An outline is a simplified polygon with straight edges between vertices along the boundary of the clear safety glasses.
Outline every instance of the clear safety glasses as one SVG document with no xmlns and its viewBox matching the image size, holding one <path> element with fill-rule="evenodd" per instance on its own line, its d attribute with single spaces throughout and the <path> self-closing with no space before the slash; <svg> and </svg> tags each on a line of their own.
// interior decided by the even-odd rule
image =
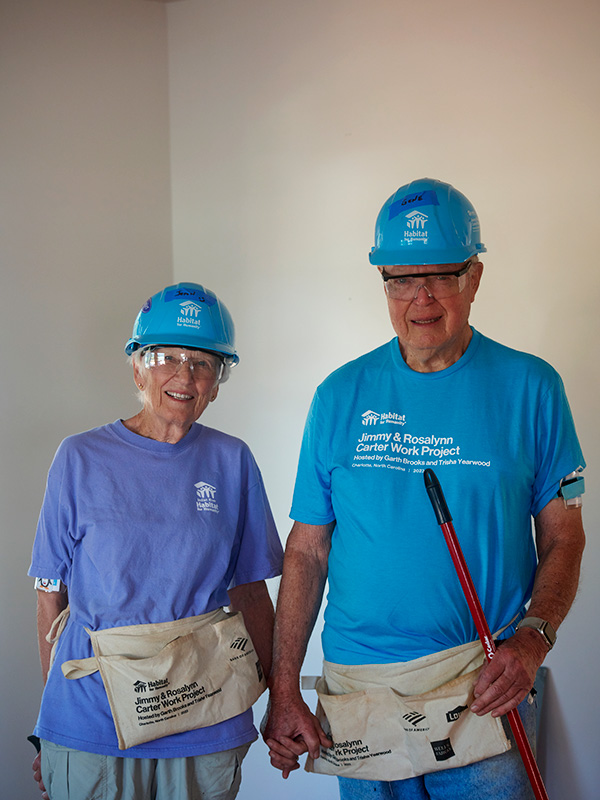
<svg viewBox="0 0 600 800">
<path fill-rule="evenodd" d="M 429 296 L 435 299 L 445 299 L 456 295 L 463 291 L 467 280 L 466 274 L 472 265 L 472 261 L 468 260 L 460 269 L 454 271 L 400 275 L 390 275 L 383 269 L 382 276 L 388 297 L 399 300 L 410 301 L 415 299 L 420 288 L 424 287 Z"/>
<path fill-rule="evenodd" d="M 217 382 L 221 378 L 224 365 L 223 360 L 214 354 L 199 350 L 189 350 L 184 352 L 175 348 L 157 348 L 146 350 L 143 355 L 144 364 L 146 368 L 165 376 L 175 375 L 187 364 L 194 380 L 209 381 Z"/>
</svg>

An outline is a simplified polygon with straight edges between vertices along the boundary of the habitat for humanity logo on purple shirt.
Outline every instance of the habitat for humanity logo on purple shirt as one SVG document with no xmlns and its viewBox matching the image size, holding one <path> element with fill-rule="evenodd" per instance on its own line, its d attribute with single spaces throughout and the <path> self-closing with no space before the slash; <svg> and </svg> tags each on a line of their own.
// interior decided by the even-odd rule
<svg viewBox="0 0 600 800">
<path fill-rule="evenodd" d="M 210 484 L 200 481 L 194 485 L 196 490 L 196 506 L 198 511 L 207 512 L 219 513 L 219 507 L 216 501 L 216 488 Z"/>
</svg>

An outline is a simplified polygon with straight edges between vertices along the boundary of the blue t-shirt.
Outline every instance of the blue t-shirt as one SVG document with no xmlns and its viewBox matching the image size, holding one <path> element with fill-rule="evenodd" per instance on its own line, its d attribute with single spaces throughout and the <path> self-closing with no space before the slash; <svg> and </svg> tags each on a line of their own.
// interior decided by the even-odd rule
<svg viewBox="0 0 600 800">
<path fill-rule="evenodd" d="M 70 616 L 43 694 L 36 735 L 61 745 L 105 755 L 158 758 L 192 756 L 231 748 L 256 739 L 251 711 L 213 726 L 163 738 L 122 751 L 118 747 L 114 725 L 99 673 L 76 680 L 64 679 L 60 667 L 63 661 L 93 656 L 90 639 L 83 627 L 95 630 L 135 624 L 158 623 L 206 613 L 229 604 L 227 588 L 276 576 L 281 572 L 282 550 L 258 468 L 247 446 L 238 439 L 196 423 L 178 444 L 169 444 L 138 436 L 119 421 L 66 439 L 59 447 L 51 467 L 35 540 L 30 575 L 59 579 L 69 587 Z"/>
<path fill-rule="evenodd" d="M 523 610 L 531 594 L 537 562 L 531 520 L 557 493 L 560 479 L 584 464 L 562 382 L 553 368 L 539 358 L 504 347 L 475 332 L 466 352 L 456 363 L 441 372 L 421 373 L 408 368 L 401 355 L 397 339 L 338 369 L 318 387 L 306 423 L 290 517 L 306 524 L 322 525 L 335 521 L 328 567 L 329 588 L 322 641 L 326 660 L 344 664 L 385 663 L 410 660 L 477 639 L 477 633 L 424 485 L 423 471 L 430 467 L 438 476 L 454 520 L 454 525 L 490 628 L 497 631 Z"/>
</svg>

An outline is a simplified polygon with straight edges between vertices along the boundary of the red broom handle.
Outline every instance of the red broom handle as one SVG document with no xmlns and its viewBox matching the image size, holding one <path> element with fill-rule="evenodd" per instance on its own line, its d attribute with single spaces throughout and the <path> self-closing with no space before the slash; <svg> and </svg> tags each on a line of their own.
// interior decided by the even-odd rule
<svg viewBox="0 0 600 800">
<path fill-rule="evenodd" d="M 424 474 L 425 485 L 438 522 L 441 528 L 484 650 L 486 660 L 490 661 L 497 650 L 460 546 L 440 484 L 433 470 L 427 469 Z M 543 781 L 526 735 L 522 721 L 517 710 L 513 709 L 507 715 L 508 720 L 519 750 L 533 790 L 536 800 L 549 800 Z"/>
</svg>

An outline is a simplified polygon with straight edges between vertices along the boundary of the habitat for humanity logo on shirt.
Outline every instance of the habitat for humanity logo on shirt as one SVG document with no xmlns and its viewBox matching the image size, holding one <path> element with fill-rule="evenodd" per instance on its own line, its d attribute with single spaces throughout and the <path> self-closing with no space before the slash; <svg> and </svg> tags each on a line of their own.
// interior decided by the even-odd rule
<svg viewBox="0 0 600 800">
<path fill-rule="evenodd" d="M 198 511 L 206 511 L 215 513 L 219 513 L 219 506 L 215 499 L 217 491 L 215 487 L 205 482 L 201 481 L 194 485 L 196 490 L 196 506 Z"/>
<path fill-rule="evenodd" d="M 393 412 L 384 412 L 380 413 L 372 410 L 368 410 L 361 415 L 362 425 L 369 426 L 380 424 L 389 423 L 404 426 L 406 423 L 406 415 Z"/>
</svg>

